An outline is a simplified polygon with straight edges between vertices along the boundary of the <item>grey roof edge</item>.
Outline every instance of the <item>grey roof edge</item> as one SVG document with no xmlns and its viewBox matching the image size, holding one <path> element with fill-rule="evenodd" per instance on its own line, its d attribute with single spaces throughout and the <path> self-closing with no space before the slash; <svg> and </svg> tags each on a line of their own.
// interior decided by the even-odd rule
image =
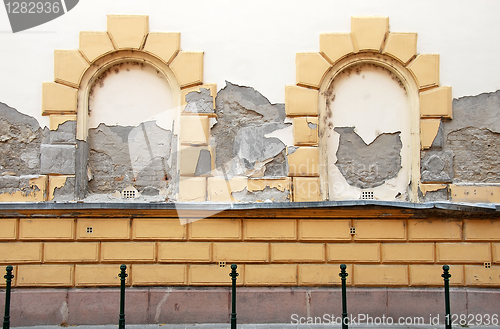
<svg viewBox="0 0 500 329">
<path fill-rule="evenodd" d="M 135 203 L 131 202 L 117 203 L 98 203 L 66 202 L 62 203 L 56 202 L 30 202 L 0 203 L 0 211 L 19 210 L 96 210 L 101 209 L 118 210 L 122 209 L 141 210 L 202 210 L 213 211 L 236 210 L 280 209 L 336 208 L 341 207 L 364 207 L 368 206 L 391 207 L 412 210 L 436 209 L 469 212 L 479 211 L 480 212 L 500 212 L 500 204 L 486 203 L 466 203 L 436 202 L 418 203 L 371 200 L 348 200 L 346 201 L 293 202 L 275 202 L 249 203 L 195 202 L 157 203 Z"/>
</svg>

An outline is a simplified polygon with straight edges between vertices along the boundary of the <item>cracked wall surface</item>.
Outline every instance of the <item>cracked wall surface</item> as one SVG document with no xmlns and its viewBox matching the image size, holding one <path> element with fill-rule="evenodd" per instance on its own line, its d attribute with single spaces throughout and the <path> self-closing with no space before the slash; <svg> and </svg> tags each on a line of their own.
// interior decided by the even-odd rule
<svg viewBox="0 0 500 329">
<path fill-rule="evenodd" d="M 225 172 L 229 177 L 241 175 L 252 177 L 287 176 L 286 162 L 284 158 L 285 144 L 278 138 L 265 136 L 278 130 L 286 128 L 289 124 L 284 124 L 285 114 L 284 104 L 271 104 L 262 94 L 250 87 L 243 87 L 227 82 L 226 86 L 218 93 L 216 100 L 217 123 L 212 127 L 211 132 L 216 144 L 216 168 Z"/>
<path fill-rule="evenodd" d="M 1 102 L 0 105 L 0 175 L 16 176 L 34 174 L 40 174 L 40 159 L 39 155 L 42 142 L 43 134 L 37 120 L 32 117 L 23 114 Z"/>
<path fill-rule="evenodd" d="M 146 122 L 136 126 L 108 126 L 102 123 L 96 128 L 90 129 L 88 141 L 89 147 L 89 159 L 88 163 L 90 178 L 88 185 L 88 193 L 103 194 L 108 194 L 120 191 L 131 185 L 136 187 L 138 191 L 146 195 L 154 196 L 159 194 L 172 195 L 176 192 L 177 173 L 176 156 L 176 138 L 171 131 L 158 127 L 155 122 Z"/>
<path fill-rule="evenodd" d="M 421 172 L 422 182 L 433 183 L 449 183 L 452 190 L 454 185 L 470 185 L 464 188 L 466 196 L 452 195 L 463 201 L 468 199 L 467 195 L 477 195 L 477 201 L 487 201 L 478 190 L 484 188 L 476 184 L 495 184 L 500 183 L 500 168 L 498 164 L 498 154 L 500 154 L 500 91 L 486 93 L 475 96 L 468 96 L 453 100 L 453 120 L 443 120 L 431 147 L 421 153 Z M 422 197 L 424 201 L 447 200 L 451 197 L 445 189 L 430 193 L 431 197 L 427 194 Z M 492 191 L 491 196 L 495 196 Z"/>
<path fill-rule="evenodd" d="M 76 121 L 65 121 L 54 130 L 42 129 L 34 118 L 27 116 L 4 104 L 0 104 L 0 201 L 49 201 L 64 202 L 81 199 L 95 202 L 107 200 L 112 196 L 123 201 L 116 193 L 128 188 L 136 189 L 139 194 L 146 197 L 156 197 L 155 201 L 176 201 L 179 183 L 178 152 L 178 138 L 171 129 L 164 129 L 153 121 L 147 121 L 135 126 L 114 126 L 103 124 L 89 130 L 87 142 L 76 140 Z M 287 158 L 301 148 L 288 145 L 278 138 L 266 136 L 288 127 L 282 104 L 272 104 L 253 88 L 228 83 L 218 94 L 215 123 L 210 130 L 211 136 L 209 144 L 196 153 L 194 176 L 204 179 L 208 176 L 225 179 L 237 178 L 240 184 L 227 192 L 230 200 L 245 202 L 291 202 L 291 186 L 277 188 L 272 185 L 258 185 L 255 180 L 287 176 Z M 454 120 L 443 120 L 430 148 L 421 152 L 421 180 L 427 186 L 420 195 L 422 201 L 441 201 L 454 199 L 449 187 L 462 186 L 467 196 L 469 188 L 500 183 L 500 169 L 498 165 L 498 155 L 500 151 L 500 91 L 457 99 L 453 101 Z M 358 134 L 354 127 L 334 127 L 339 139 L 335 165 L 350 185 L 363 189 L 374 188 L 397 176 L 402 166 L 400 133 L 381 133 L 368 145 Z M 187 93 L 186 107 L 191 109 L 207 114 L 213 100 L 202 87 L 201 92 Z M 308 122 L 312 129 L 318 128 L 314 123 Z M 218 191 L 215 185 L 207 191 Z M 211 168 L 215 156 L 216 169 Z M 209 147 L 215 147 L 216 151 L 212 154 Z M 207 182 L 199 188 L 207 189 Z M 232 182 L 220 186 L 233 186 Z M 496 190 L 491 190 L 493 198 Z"/>
</svg>

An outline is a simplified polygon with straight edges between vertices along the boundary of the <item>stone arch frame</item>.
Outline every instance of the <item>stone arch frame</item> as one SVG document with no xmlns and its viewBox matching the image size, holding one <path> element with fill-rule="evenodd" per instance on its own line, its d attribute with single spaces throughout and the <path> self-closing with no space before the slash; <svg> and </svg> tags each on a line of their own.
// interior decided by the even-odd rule
<svg viewBox="0 0 500 329">
<path fill-rule="evenodd" d="M 442 119 L 452 119 L 452 100 L 451 87 L 439 86 L 439 54 L 417 54 L 417 33 L 395 33 L 389 31 L 389 17 L 374 17 L 356 16 L 351 18 L 351 33 L 325 33 L 320 35 L 320 51 L 312 53 L 296 53 L 296 86 L 285 86 L 285 105 L 287 116 L 293 120 L 294 132 L 294 150 L 289 159 L 290 167 L 289 176 L 293 176 L 293 201 L 311 201 L 328 200 L 328 177 L 326 171 L 326 142 L 318 136 L 319 129 L 308 129 L 303 123 L 312 122 L 321 125 L 318 119 L 324 109 L 324 92 L 338 73 L 350 66 L 360 62 L 367 62 L 383 66 L 395 74 L 404 84 L 410 99 L 411 111 L 411 184 L 411 202 L 419 202 L 419 191 L 429 188 L 420 183 L 420 151 L 431 147 L 440 127 Z"/>
<path fill-rule="evenodd" d="M 95 79 L 109 67 L 118 63 L 131 60 L 143 62 L 156 68 L 167 80 L 172 90 L 175 106 L 179 108 L 179 121 L 176 134 L 180 136 L 190 135 L 182 132 L 184 119 L 194 117 L 203 125 L 204 137 L 195 136 L 195 140 L 178 140 L 177 151 L 181 144 L 187 146 L 207 146 L 209 139 L 208 118 L 211 114 L 202 114 L 182 113 L 186 104 L 185 97 L 188 92 L 198 91 L 202 88 L 210 90 L 211 96 L 215 99 L 217 89 L 215 84 L 203 84 L 203 52 L 180 50 L 180 33 L 168 32 L 149 32 L 149 17 L 145 15 L 107 15 L 107 32 L 81 31 L 79 37 L 79 50 L 54 50 L 54 82 L 43 82 L 42 87 L 42 115 L 50 117 L 50 130 L 56 130 L 60 124 L 69 121 L 76 121 L 76 135 L 73 154 L 78 153 L 76 140 L 85 141 L 87 137 L 88 99 L 90 89 Z M 60 187 L 68 177 L 75 177 L 66 173 L 54 172 L 49 174 L 49 187 L 51 179 Z M 79 194 L 78 174 L 83 168 L 74 170 L 76 175 L 75 194 Z M 177 162 L 181 163 L 182 151 Z M 78 167 L 77 159 L 74 167 Z"/>
</svg>

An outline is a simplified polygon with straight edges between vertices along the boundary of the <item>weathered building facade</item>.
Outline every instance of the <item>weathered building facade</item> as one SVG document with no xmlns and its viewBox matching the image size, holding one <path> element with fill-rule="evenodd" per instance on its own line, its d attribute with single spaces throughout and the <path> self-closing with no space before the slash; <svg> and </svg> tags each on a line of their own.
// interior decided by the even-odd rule
<svg viewBox="0 0 500 329">
<path fill-rule="evenodd" d="M 148 15 L 107 15 L 107 29 L 95 32 L 80 31 L 77 49 L 54 50 L 54 81 L 40 81 L 41 113 L 49 124 L 44 129 L 37 119 L 4 103 L 0 104 L 0 264 L 13 265 L 17 303 L 29 305 L 52 299 L 15 320 L 22 309 L 14 304 L 13 320 L 20 324 L 51 323 L 113 323 L 116 291 L 105 288 L 118 285 L 119 264 L 128 264 L 131 323 L 228 322 L 229 307 L 229 263 L 238 263 L 242 322 L 290 322 L 292 314 L 312 317 L 341 312 L 338 303 L 339 264 L 347 263 L 353 311 L 378 316 L 427 316 L 441 307 L 442 264 L 451 264 L 453 308 L 460 314 L 494 313 L 498 305 L 500 278 L 500 167 L 497 160 L 500 147 L 500 96 L 499 91 L 452 99 L 452 85 L 440 85 L 440 55 L 417 52 L 417 32 L 390 30 L 388 16 L 352 16 L 350 32 L 320 32 L 317 50 L 305 53 L 297 46 L 295 57 L 295 82 L 283 86 L 284 103 L 273 103 L 255 88 L 228 81 L 222 86 L 204 80 L 206 66 L 204 49 L 183 49 L 180 33 L 151 30 Z M 415 310 L 409 311 L 400 300 L 417 300 Z M 273 306 L 278 300 L 284 303 L 278 313 Z"/>
</svg>

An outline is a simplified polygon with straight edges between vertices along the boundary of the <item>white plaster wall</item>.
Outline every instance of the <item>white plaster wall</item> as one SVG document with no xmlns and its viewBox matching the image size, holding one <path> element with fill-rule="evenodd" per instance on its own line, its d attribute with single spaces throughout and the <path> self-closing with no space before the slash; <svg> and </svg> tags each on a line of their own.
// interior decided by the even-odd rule
<svg viewBox="0 0 500 329">
<path fill-rule="evenodd" d="M 108 73 L 93 85 L 92 94 L 89 98 L 90 115 L 88 121 L 88 128 L 96 128 L 101 122 L 110 125 L 136 126 L 145 121 L 156 121 L 157 125 L 168 130 L 172 130 L 174 121 L 180 109 L 175 108 L 171 88 L 165 76 L 150 65 L 135 65 L 131 63 L 123 63 L 111 68 Z"/>
<path fill-rule="evenodd" d="M 391 32 L 418 32 L 418 53 L 439 53 L 441 57 L 441 84 L 453 86 L 453 97 L 478 94 L 500 89 L 500 63 L 497 59 L 500 54 L 500 39 L 497 34 L 500 29 L 500 1 L 490 0 L 414 0 L 410 1 L 380 0 L 317 0 L 313 1 L 291 0 L 258 0 L 243 2 L 224 0 L 210 2 L 199 0 L 184 1 L 164 0 L 136 1 L 130 0 L 82 0 L 75 8 L 63 16 L 28 31 L 12 34 L 5 9 L 0 8 L 0 101 L 37 118 L 43 126 L 48 124 L 48 118 L 41 116 L 41 82 L 53 80 L 53 49 L 78 49 L 78 33 L 83 30 L 106 31 L 106 14 L 149 14 L 151 31 L 181 31 L 181 49 L 205 52 L 205 82 L 216 82 L 220 90 L 225 84 L 225 79 L 235 84 L 253 86 L 273 103 L 284 102 L 284 85 L 295 83 L 295 52 L 319 51 L 319 34 L 323 32 L 350 32 L 350 17 L 356 15 L 378 15 L 390 17 Z"/>
</svg>

